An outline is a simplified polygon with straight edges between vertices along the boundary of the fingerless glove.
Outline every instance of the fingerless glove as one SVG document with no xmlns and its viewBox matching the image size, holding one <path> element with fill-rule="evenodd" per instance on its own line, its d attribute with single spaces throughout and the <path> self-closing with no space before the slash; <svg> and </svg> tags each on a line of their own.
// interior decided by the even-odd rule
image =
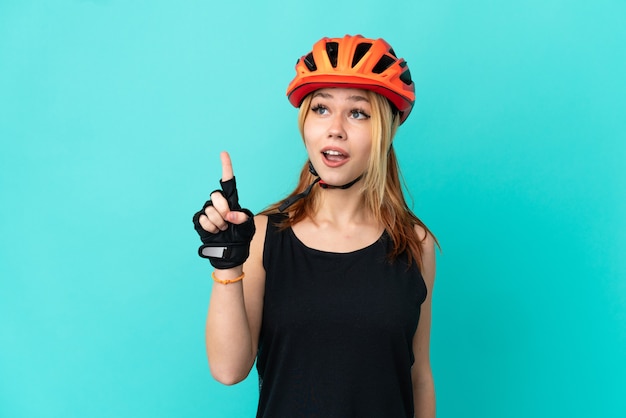
<svg viewBox="0 0 626 418">
<path fill-rule="evenodd" d="M 220 181 L 221 189 L 214 191 L 221 193 L 226 199 L 231 211 L 240 211 L 248 215 L 248 220 L 242 224 L 236 225 L 229 222 L 226 230 L 214 234 L 204 230 L 199 223 L 199 219 L 207 207 L 213 205 L 211 200 L 207 201 L 201 210 L 194 214 L 193 219 L 194 227 L 203 243 L 199 248 L 198 252 L 201 257 L 208 258 L 213 267 L 220 269 L 227 269 L 238 266 L 243 264 L 249 255 L 250 243 L 255 232 L 254 214 L 249 210 L 241 208 L 239 204 L 235 178 L 233 178 L 224 182 Z"/>
</svg>

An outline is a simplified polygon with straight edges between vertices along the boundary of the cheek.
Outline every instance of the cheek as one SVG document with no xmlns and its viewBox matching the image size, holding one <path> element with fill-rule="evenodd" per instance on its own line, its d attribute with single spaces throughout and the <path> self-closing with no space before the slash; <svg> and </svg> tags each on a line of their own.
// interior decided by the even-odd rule
<svg viewBox="0 0 626 418">
<path fill-rule="evenodd" d="M 310 144 L 310 140 L 311 136 L 309 132 L 305 129 L 303 131 L 303 142 L 306 149 L 309 149 Z"/>
<path fill-rule="evenodd" d="M 359 147 L 360 152 L 365 155 L 369 156 L 370 153 L 371 155 L 372 140 L 371 135 L 369 131 L 364 131 L 362 132 L 361 133 L 360 140 L 358 141 Z"/>
<path fill-rule="evenodd" d="M 320 134 L 319 126 L 309 123 L 305 122 L 303 128 L 303 140 L 306 147 L 315 142 L 316 138 L 318 138 Z"/>
<path fill-rule="evenodd" d="M 309 154 L 312 147 L 313 142 L 311 138 L 313 137 L 310 131 L 306 129 L 306 126 L 303 130 L 303 143 L 306 150 Z"/>
</svg>

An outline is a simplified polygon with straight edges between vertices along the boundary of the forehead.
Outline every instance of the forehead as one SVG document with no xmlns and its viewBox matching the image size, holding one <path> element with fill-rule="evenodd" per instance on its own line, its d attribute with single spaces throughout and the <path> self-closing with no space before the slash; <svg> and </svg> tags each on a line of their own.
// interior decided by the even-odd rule
<svg viewBox="0 0 626 418">
<path fill-rule="evenodd" d="M 320 97 L 330 99 L 348 100 L 359 101 L 365 101 L 369 102 L 369 92 L 365 90 L 361 89 L 351 88 L 325 88 L 314 91 L 312 97 Z"/>
</svg>

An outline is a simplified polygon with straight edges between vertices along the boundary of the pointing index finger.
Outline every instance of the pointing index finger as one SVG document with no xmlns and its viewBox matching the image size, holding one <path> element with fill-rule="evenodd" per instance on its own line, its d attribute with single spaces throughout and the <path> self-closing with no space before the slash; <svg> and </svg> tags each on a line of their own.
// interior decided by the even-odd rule
<svg viewBox="0 0 626 418">
<path fill-rule="evenodd" d="M 234 176 L 231 160 L 229 154 L 225 151 L 220 154 L 220 155 L 222 167 L 222 181 L 224 182 L 229 180 L 233 178 Z"/>
</svg>

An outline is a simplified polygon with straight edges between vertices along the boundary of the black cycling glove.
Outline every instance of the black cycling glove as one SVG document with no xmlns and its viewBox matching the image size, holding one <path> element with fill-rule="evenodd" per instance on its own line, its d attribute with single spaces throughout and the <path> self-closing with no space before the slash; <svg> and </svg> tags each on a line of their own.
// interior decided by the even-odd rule
<svg viewBox="0 0 626 418">
<path fill-rule="evenodd" d="M 213 267 L 220 269 L 227 269 L 238 266 L 243 264 L 249 255 L 250 243 L 255 232 L 254 214 L 247 209 L 242 209 L 239 204 L 235 178 L 223 182 L 220 179 L 221 190 L 214 191 L 221 193 L 226 199 L 231 211 L 240 211 L 248 214 L 248 220 L 242 224 L 239 225 L 228 223 L 228 228 L 224 231 L 213 233 L 204 230 L 199 223 L 199 218 L 203 214 L 206 207 L 213 205 L 211 200 L 206 202 L 202 209 L 193 216 L 193 221 L 195 229 L 199 235 L 204 245 L 200 246 L 198 252 L 201 257 L 209 259 Z"/>
</svg>

